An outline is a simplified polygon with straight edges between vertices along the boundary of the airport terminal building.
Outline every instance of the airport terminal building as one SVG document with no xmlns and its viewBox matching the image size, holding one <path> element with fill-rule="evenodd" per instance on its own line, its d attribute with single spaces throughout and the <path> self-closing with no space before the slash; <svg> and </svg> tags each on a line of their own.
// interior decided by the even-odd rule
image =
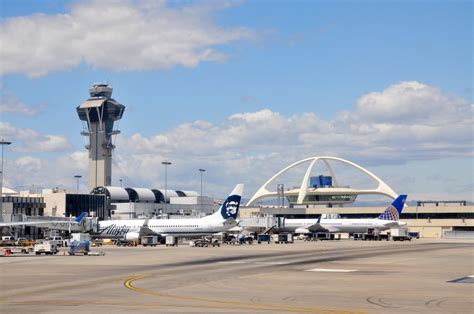
<svg viewBox="0 0 474 314">
<path fill-rule="evenodd" d="M 373 173 L 359 165 L 344 159 L 328 156 L 317 156 L 298 161 L 282 169 L 265 182 L 255 193 L 241 212 L 241 217 L 254 218 L 253 224 L 262 224 L 262 229 L 268 228 L 276 221 L 266 217 L 295 218 L 312 218 L 316 219 L 322 214 L 337 214 L 342 218 L 377 218 L 387 206 L 353 207 L 358 195 L 382 195 L 387 197 L 387 204 L 399 195 L 390 186 Z M 406 221 L 410 231 L 419 232 L 420 236 L 430 238 L 459 237 L 474 237 L 474 206 L 470 205 L 465 201 L 419 201 L 412 205 L 405 207 L 399 220 Z M 340 185 L 334 163 L 341 163 L 355 170 L 368 177 L 375 185 L 371 188 L 360 188 Z M 286 183 L 284 177 L 297 167 L 303 167 L 304 177 L 298 180 L 302 185 L 285 189 Z M 276 206 L 265 205 L 263 201 L 272 198 L 278 201 Z M 325 171 L 318 173 L 314 171 L 318 163 L 326 167 Z"/>
</svg>

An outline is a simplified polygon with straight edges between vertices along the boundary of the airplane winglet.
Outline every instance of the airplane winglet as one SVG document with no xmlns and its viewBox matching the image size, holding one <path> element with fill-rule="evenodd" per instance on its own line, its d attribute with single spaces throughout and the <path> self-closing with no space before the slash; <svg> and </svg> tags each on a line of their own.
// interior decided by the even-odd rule
<svg viewBox="0 0 474 314">
<path fill-rule="evenodd" d="M 80 214 L 81 215 L 74 219 L 75 222 L 78 223 L 82 222 L 82 220 L 86 217 L 87 213 L 85 212 L 84 212 Z"/>
</svg>

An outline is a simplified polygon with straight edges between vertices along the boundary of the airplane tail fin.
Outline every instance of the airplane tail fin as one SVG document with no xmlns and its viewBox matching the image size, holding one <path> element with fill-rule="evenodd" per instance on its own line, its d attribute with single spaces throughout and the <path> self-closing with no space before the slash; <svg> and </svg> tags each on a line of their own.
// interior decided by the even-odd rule
<svg viewBox="0 0 474 314">
<path fill-rule="evenodd" d="M 80 213 L 82 214 L 73 220 L 77 223 L 83 222 L 81 221 L 86 217 L 87 213 L 86 212 L 82 212 L 84 213 Z"/>
<path fill-rule="evenodd" d="M 240 204 L 244 186 L 243 184 L 237 184 L 233 190 L 226 199 L 217 212 L 211 215 L 220 219 L 225 220 L 232 218 L 232 219 L 236 219 L 238 215 Z"/>
<path fill-rule="evenodd" d="M 398 221 L 400 217 L 400 215 L 403 209 L 407 196 L 408 195 L 399 195 L 385 210 L 378 218 L 378 219 L 385 220 L 389 220 Z"/>
</svg>

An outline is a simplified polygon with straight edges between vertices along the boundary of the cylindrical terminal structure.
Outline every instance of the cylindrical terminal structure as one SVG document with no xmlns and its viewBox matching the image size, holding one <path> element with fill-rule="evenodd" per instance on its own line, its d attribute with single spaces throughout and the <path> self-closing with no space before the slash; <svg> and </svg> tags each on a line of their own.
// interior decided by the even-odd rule
<svg viewBox="0 0 474 314">
<path fill-rule="evenodd" d="M 114 123 L 122 118 L 125 106 L 111 98 L 113 89 L 109 84 L 94 84 L 89 90 L 90 98 L 76 108 L 79 117 L 83 122 L 83 130 L 82 135 L 86 136 L 88 143 L 85 148 L 89 150 L 89 159 L 88 182 L 89 192 L 98 186 L 110 186 L 112 181 L 112 152 L 114 148 L 114 135 L 120 134 L 120 130 L 114 129 Z"/>
</svg>

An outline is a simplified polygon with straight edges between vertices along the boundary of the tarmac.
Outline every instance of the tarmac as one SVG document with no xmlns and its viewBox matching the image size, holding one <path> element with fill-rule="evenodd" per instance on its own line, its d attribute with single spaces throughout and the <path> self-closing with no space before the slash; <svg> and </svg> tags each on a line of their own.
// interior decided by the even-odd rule
<svg viewBox="0 0 474 314">
<path fill-rule="evenodd" d="M 419 239 L 410 242 L 374 241 L 365 242 L 348 240 L 316 242 L 298 241 L 292 244 L 223 245 L 219 247 L 197 248 L 186 245 L 175 247 L 120 247 L 106 246 L 91 249 L 105 252 L 105 256 L 64 256 L 64 248 L 57 256 L 18 256 L 0 257 L 0 313 L 7 313 L 253 313 L 474 313 L 474 241 L 429 240 Z"/>
</svg>

